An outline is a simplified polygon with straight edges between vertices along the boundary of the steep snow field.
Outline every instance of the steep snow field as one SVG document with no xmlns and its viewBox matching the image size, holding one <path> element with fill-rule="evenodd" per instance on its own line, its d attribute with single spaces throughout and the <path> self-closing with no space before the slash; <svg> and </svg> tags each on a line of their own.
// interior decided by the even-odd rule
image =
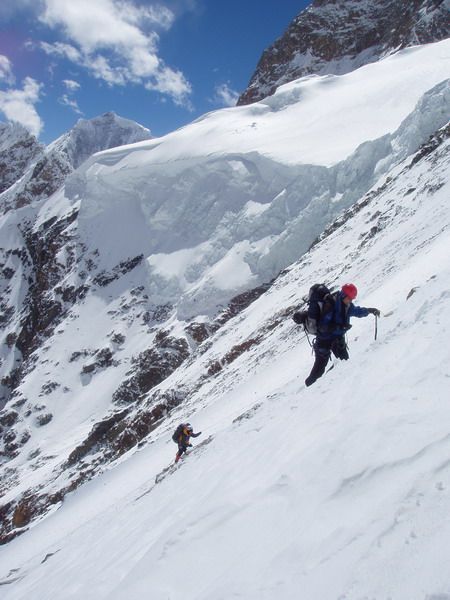
<svg viewBox="0 0 450 600">
<path fill-rule="evenodd" d="M 335 230 L 281 276 L 267 293 L 216 333 L 208 350 L 189 361 L 161 384 L 161 390 L 182 386 L 193 389 L 190 399 L 148 437 L 147 444 L 123 457 L 110 470 L 67 497 L 60 508 L 0 550 L 0 588 L 3 600 L 91 599 L 214 600 L 244 599 L 249 600 L 450 600 L 450 574 L 447 555 L 450 536 L 450 433 L 448 316 L 450 312 L 449 211 L 449 140 L 424 156 L 406 160 L 379 181 Z M 384 315 L 379 321 L 378 339 L 374 341 L 373 318 L 355 320 L 349 336 L 351 360 L 337 365 L 310 389 L 302 385 L 312 363 L 310 347 L 289 316 L 311 283 L 323 280 L 334 287 L 353 280 L 360 289 L 359 305 L 378 306 Z M 196 447 L 178 467 L 162 472 L 173 460 L 176 448 L 169 436 L 177 423 L 188 418 L 203 435 L 192 442 Z M 77 406 L 87 420 L 106 399 L 109 373 L 94 380 Z M 72 415 L 62 412 L 40 436 L 54 435 L 61 445 L 76 434 Z M 196 384 L 212 362 L 219 361 L 236 346 L 252 339 L 257 341 L 196 390 Z M 90 323 L 83 333 L 88 343 L 101 334 L 101 299 L 97 299 L 100 324 Z M 135 328 L 137 348 L 145 336 Z M 63 353 L 56 340 L 52 351 Z M 64 340 L 77 335 L 68 329 Z"/>
</svg>

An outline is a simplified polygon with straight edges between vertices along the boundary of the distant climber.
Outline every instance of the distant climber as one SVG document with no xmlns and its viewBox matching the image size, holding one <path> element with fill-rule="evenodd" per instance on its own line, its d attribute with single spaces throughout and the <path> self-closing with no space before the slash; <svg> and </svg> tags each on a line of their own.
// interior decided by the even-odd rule
<svg viewBox="0 0 450 600">
<path fill-rule="evenodd" d="M 316 284 L 311 288 L 309 297 L 308 310 L 295 313 L 293 318 L 296 323 L 304 325 L 306 331 L 315 334 L 313 345 L 315 361 L 311 371 L 305 382 L 305 386 L 310 386 L 323 375 L 332 352 L 334 356 L 342 360 L 349 360 L 349 355 L 345 337 L 346 332 L 351 328 L 350 317 L 365 317 L 371 314 L 380 317 L 380 311 L 376 308 L 368 308 L 356 306 L 352 303 L 358 294 L 355 284 L 349 283 L 342 286 L 341 291 L 332 293 L 322 284 Z"/>
<path fill-rule="evenodd" d="M 173 441 L 178 444 L 178 451 L 175 458 L 175 463 L 177 463 L 180 459 L 183 454 L 186 453 L 188 447 L 192 447 L 192 444 L 190 442 L 190 436 L 195 438 L 199 436 L 202 432 L 194 433 L 191 423 L 183 423 L 178 426 L 174 433 L 172 437 Z"/>
</svg>

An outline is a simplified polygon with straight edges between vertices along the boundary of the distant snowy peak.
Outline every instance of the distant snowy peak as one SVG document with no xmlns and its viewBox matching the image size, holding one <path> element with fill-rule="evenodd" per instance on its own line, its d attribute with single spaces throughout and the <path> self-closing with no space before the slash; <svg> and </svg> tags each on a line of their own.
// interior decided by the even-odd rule
<svg viewBox="0 0 450 600">
<path fill-rule="evenodd" d="M 375 2 L 368 0 L 314 0 L 311 5 L 294 19 L 282 37 L 265 50 L 251 79 L 248 87 L 239 98 L 237 105 L 251 104 L 273 94 L 278 86 L 309 74 L 344 74 L 402 48 L 441 40 L 450 37 L 450 0 L 379 0 Z"/>
<path fill-rule="evenodd" d="M 58 151 L 66 154 L 71 165 L 75 169 L 94 153 L 116 147 L 151 139 L 151 131 L 133 121 L 120 117 L 113 112 L 108 112 L 100 116 L 89 120 L 80 119 L 72 130 L 60 137 L 48 147 L 48 152 Z"/>
<path fill-rule="evenodd" d="M 80 119 L 74 127 L 45 148 L 20 125 L 2 125 L 0 129 L 0 208 L 4 211 L 25 206 L 36 200 L 41 200 L 50 196 L 64 184 L 66 177 L 76 169 L 93 154 L 97 152 L 150 139 L 152 137 L 150 131 L 137 123 L 119 116 L 111 111 L 101 116 L 88 120 Z"/>
<path fill-rule="evenodd" d="M 21 125 L 17 123 L 0 123 L 0 193 L 7 189 L 21 177 L 23 176 L 29 166 L 39 157 L 43 155 L 44 147 Z"/>
</svg>

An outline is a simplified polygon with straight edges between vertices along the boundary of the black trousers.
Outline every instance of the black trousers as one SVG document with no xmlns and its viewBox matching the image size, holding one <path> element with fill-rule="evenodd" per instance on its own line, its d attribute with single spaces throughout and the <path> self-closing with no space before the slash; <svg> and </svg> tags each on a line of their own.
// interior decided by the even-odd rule
<svg viewBox="0 0 450 600">
<path fill-rule="evenodd" d="M 316 338 L 313 344 L 315 359 L 311 372 L 305 381 L 305 385 L 308 386 L 312 385 L 316 380 L 322 376 L 329 361 L 330 360 L 331 352 L 338 358 L 342 360 L 348 360 L 349 355 L 344 336 L 340 336 L 330 339 L 324 339 Z"/>
<path fill-rule="evenodd" d="M 180 456 L 187 451 L 187 446 L 183 444 L 178 444 L 178 456 Z"/>
</svg>

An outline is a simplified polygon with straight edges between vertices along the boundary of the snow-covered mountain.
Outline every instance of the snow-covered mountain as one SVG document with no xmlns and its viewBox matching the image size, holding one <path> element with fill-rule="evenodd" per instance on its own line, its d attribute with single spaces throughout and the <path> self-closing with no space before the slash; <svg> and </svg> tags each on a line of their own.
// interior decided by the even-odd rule
<svg viewBox="0 0 450 600">
<path fill-rule="evenodd" d="M 130 144 L 150 139 L 151 135 L 150 130 L 135 122 L 119 116 L 113 112 L 108 112 L 100 116 L 89 120 L 80 119 L 70 131 L 59 138 L 48 147 L 49 152 L 59 152 L 65 154 L 71 166 L 75 169 L 91 156 L 96 153 L 103 150 Z"/>
<path fill-rule="evenodd" d="M 386 56 L 403 48 L 445 39 L 450 36 L 450 0 L 376 0 L 315 0 L 294 19 L 283 35 L 264 51 L 246 90 L 239 96 L 238 105 L 248 104 L 262 99 L 272 94 L 281 85 L 309 74 L 343 74 Z"/>
<path fill-rule="evenodd" d="M 168 136 L 102 152 L 86 160 L 54 195 L 9 210 L 0 217 L 1 333 L 0 368 L 4 407 L 0 414 L 1 468 L 0 548 L 0 588 L 6 600 L 60 598 L 137 599 L 147 595 L 156 600 L 245 598 L 325 600 L 449 600 L 450 580 L 446 566 L 447 521 L 449 352 L 447 348 L 449 209 L 450 40 L 407 49 L 343 75 L 306 77 L 280 87 L 274 95 L 256 104 L 213 112 Z M 371 318 L 355 322 L 349 336 L 351 361 L 339 364 L 308 391 L 302 385 L 312 363 L 310 346 L 290 318 L 312 283 L 323 281 L 334 287 L 353 280 L 359 287 L 362 306 L 379 306 L 383 313 L 376 342 Z M 169 467 L 176 451 L 170 435 L 178 422 L 187 419 L 203 432 L 190 456 L 176 469 Z"/>
<path fill-rule="evenodd" d="M 12 208 L 18 208 L 49 197 L 62 186 L 67 176 L 77 168 L 94 153 L 111 148 L 150 139 L 151 135 L 150 131 L 137 123 L 110 112 L 90 120 L 80 119 L 72 129 L 45 148 L 19 124 L 0 125 L 0 165 L 2 177 L 0 184 L 0 208 L 3 212 Z"/>
</svg>

